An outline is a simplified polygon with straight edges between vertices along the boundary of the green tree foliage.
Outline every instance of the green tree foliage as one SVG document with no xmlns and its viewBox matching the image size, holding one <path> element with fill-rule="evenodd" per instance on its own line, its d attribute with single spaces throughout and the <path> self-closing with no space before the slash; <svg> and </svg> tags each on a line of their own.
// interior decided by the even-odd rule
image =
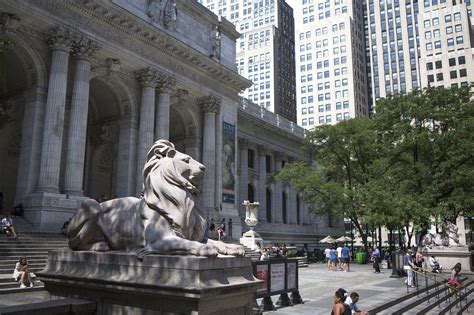
<svg viewBox="0 0 474 315">
<path fill-rule="evenodd" d="M 319 126 L 306 137 L 304 146 L 311 152 L 314 163 L 308 164 L 298 162 L 287 164 L 274 179 L 291 182 L 299 191 L 305 192 L 305 200 L 316 214 L 343 215 L 350 218 L 366 244 L 366 236 L 362 228 L 362 223 L 375 227 L 383 225 L 390 229 L 406 228 L 410 240 L 414 230 L 421 233 L 426 229 L 431 217 L 439 218 L 443 221 L 453 221 L 462 212 L 471 217 L 474 203 L 474 109 L 469 87 L 449 89 L 443 88 L 429 88 L 415 91 L 404 96 L 388 98 L 378 101 L 374 118 L 358 118 L 332 125 Z"/>
</svg>

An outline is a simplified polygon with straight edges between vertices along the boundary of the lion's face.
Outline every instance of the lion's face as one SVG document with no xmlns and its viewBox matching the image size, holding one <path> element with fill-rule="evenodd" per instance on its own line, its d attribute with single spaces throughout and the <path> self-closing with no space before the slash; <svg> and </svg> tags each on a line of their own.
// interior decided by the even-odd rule
<svg viewBox="0 0 474 315">
<path fill-rule="evenodd" d="M 205 170 L 205 166 L 198 162 L 188 155 L 180 152 L 176 150 L 174 156 L 172 160 L 175 171 L 180 174 L 195 187 L 199 186 L 200 183 Z"/>
</svg>

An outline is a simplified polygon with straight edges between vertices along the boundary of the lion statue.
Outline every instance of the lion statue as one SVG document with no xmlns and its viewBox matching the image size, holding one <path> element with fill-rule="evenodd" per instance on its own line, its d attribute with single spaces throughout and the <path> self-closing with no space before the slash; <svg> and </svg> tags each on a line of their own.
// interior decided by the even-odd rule
<svg viewBox="0 0 474 315">
<path fill-rule="evenodd" d="M 205 214 L 200 205 L 200 193 L 198 188 L 205 170 L 204 166 L 187 155 L 175 150 L 174 145 L 166 140 L 157 140 L 147 154 L 147 161 L 143 169 L 144 185 L 143 198 L 128 197 L 115 199 L 99 203 L 91 198 L 84 201 L 69 223 L 67 234 L 69 241 L 69 247 L 74 250 L 107 251 L 111 250 L 135 252 L 140 260 L 147 254 L 175 254 L 205 256 L 216 256 L 217 253 L 244 256 L 244 250 L 242 246 L 212 240 L 205 237 L 206 224 Z"/>
</svg>

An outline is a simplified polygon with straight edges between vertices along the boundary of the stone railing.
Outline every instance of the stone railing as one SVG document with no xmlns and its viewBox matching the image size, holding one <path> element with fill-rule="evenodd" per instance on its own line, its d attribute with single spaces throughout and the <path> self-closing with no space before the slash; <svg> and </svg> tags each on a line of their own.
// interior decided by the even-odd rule
<svg viewBox="0 0 474 315">
<path fill-rule="evenodd" d="M 304 138 L 305 134 L 305 129 L 292 122 L 287 119 L 264 108 L 256 104 L 245 98 L 240 98 L 240 104 L 239 109 L 245 112 L 254 117 L 259 119 L 280 129 L 290 133 L 300 138 Z"/>
</svg>

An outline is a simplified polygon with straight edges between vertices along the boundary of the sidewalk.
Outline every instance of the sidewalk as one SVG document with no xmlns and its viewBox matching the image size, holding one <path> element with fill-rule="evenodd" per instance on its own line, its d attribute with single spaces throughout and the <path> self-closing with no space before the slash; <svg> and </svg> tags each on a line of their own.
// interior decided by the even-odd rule
<svg viewBox="0 0 474 315">
<path fill-rule="evenodd" d="M 302 298 L 305 302 L 304 304 L 280 308 L 275 311 L 269 311 L 263 313 L 270 315 L 276 314 L 283 315 L 309 314 L 314 315 L 322 314 L 326 315 L 332 312 L 334 294 L 337 289 L 343 288 L 349 292 L 356 291 L 360 296 L 360 300 L 358 304 L 360 309 L 366 311 L 370 310 L 377 306 L 381 305 L 406 294 L 406 287 L 404 284 L 404 278 L 390 278 L 392 271 L 391 269 L 381 269 L 381 274 L 374 274 L 371 264 L 360 265 L 352 264 L 350 272 L 336 271 L 338 272 L 328 271 L 325 264 L 312 264 L 307 268 L 303 268 L 299 269 L 299 291 Z M 272 299 L 275 304 L 279 296 L 273 296 Z M 410 292 L 417 289 L 410 288 Z"/>
</svg>

